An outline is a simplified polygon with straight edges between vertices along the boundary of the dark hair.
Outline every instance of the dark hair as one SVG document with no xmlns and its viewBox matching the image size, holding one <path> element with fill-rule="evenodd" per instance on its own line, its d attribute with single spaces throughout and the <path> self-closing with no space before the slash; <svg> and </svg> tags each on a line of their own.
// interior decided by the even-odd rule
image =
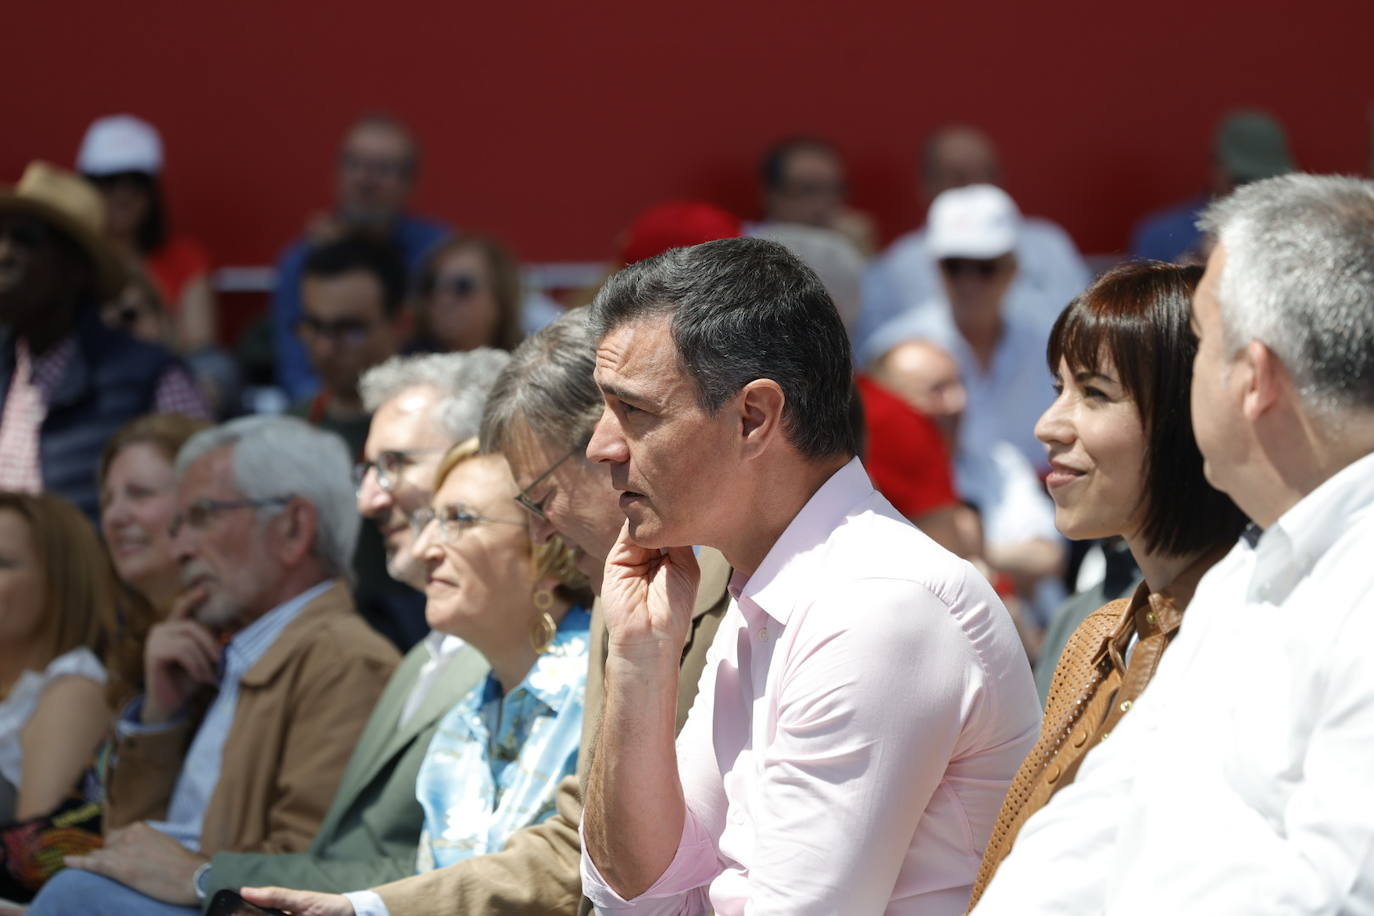
<svg viewBox="0 0 1374 916">
<path fill-rule="evenodd" d="M 852 370 L 849 340 L 835 306 L 816 274 L 782 245 L 758 238 L 716 240 L 688 248 L 674 249 L 621 270 L 609 279 L 591 304 L 591 333 L 598 340 L 619 326 L 653 316 L 670 315 L 672 336 L 680 359 L 696 384 L 698 405 L 712 414 L 751 381 L 765 378 L 777 381 L 785 396 L 783 423 L 788 439 L 806 458 L 817 459 L 857 453 L 850 417 Z"/>
<path fill-rule="evenodd" d="M 109 174 L 83 176 L 102 189 L 123 180 L 131 182 L 148 198 L 148 205 L 145 215 L 136 229 L 135 239 L 140 255 L 149 255 L 163 246 L 168 236 L 167 214 L 159 176 L 142 171 L 129 171 Z"/>
<path fill-rule="evenodd" d="M 840 155 L 834 145 L 820 138 L 808 136 L 796 136 L 784 139 L 768 149 L 760 162 L 760 179 L 765 189 L 771 191 L 779 190 L 783 182 L 787 161 L 792 154 L 802 151 L 817 151 L 837 159 Z"/>
<path fill-rule="evenodd" d="M 1198 343 L 1190 324 L 1191 298 L 1203 272 L 1201 267 L 1186 267 L 1154 261 L 1135 261 L 1107 271 L 1064 309 L 1051 331 L 1046 355 L 1052 375 L 1063 359 L 1072 371 L 1098 371 L 1104 356 L 1112 362 L 1121 385 L 1136 404 L 1147 439 L 1143 465 L 1145 517 L 1143 533 L 1148 550 L 1182 556 L 1232 543 L 1247 521 L 1227 495 L 1213 488 L 1205 479 L 1202 459 L 1192 430 L 1190 400 L 1192 366 Z"/>
<path fill-rule="evenodd" d="M 394 245 L 366 235 L 354 234 L 323 244 L 310 251 L 304 264 L 303 276 L 331 278 L 358 270 L 369 272 L 377 278 L 382 289 L 384 311 L 389 316 L 394 316 L 404 303 L 406 294 L 406 270 L 404 261 Z"/>
<path fill-rule="evenodd" d="M 416 275 L 419 335 L 439 345 L 443 342 L 434 340 L 429 320 L 428 296 L 432 293 L 438 267 L 442 260 L 455 251 L 474 250 L 485 260 L 498 315 L 493 339 L 484 345 L 512 352 L 524 337 L 522 314 L 522 292 L 519 263 L 508 247 L 494 238 L 473 233 L 461 233 L 443 241 L 427 253 Z"/>
<path fill-rule="evenodd" d="M 511 434 L 518 424 L 524 424 L 532 433 L 559 448 L 571 449 L 588 442 L 605 404 L 592 376 L 595 368 L 595 341 L 588 326 L 588 309 L 580 308 L 568 312 L 521 343 L 495 381 L 486 400 L 479 436 L 483 452 L 504 452 L 511 446 Z"/>
</svg>

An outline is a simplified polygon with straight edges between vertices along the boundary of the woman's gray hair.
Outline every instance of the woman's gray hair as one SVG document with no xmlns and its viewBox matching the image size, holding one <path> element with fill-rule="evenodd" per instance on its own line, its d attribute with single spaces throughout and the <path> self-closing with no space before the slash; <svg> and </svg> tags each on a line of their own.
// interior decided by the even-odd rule
<svg viewBox="0 0 1374 916">
<path fill-rule="evenodd" d="M 1374 407 L 1374 182 L 1357 178 L 1292 174 L 1247 184 L 1206 209 L 1198 225 L 1224 247 L 1226 259 L 1220 279 L 1219 294 L 1224 341 L 1231 354 L 1253 341 L 1262 342 L 1276 354 L 1293 377 L 1305 404 L 1322 414 Z"/>
<path fill-rule="evenodd" d="M 372 414 L 385 403 L 408 389 L 420 386 L 431 386 L 441 392 L 435 418 L 452 441 L 459 442 L 477 435 L 488 394 L 498 376 L 510 361 L 511 354 L 491 348 L 480 348 L 470 351 L 393 357 L 362 374 L 359 387 L 365 410 Z"/>
<path fill-rule="evenodd" d="M 267 499 L 285 496 L 301 497 L 316 508 L 317 526 L 313 551 L 329 574 L 348 577 L 361 520 L 357 512 L 350 457 L 346 445 L 338 435 L 315 428 L 302 420 L 279 416 L 251 416 L 239 418 L 201 432 L 189 439 L 178 452 L 175 469 L 180 478 L 189 466 L 210 452 L 232 446 L 232 484 L 247 499 Z M 269 517 L 283 510 L 281 506 L 258 508 L 257 514 Z"/>
<path fill-rule="evenodd" d="M 511 435 L 517 424 L 523 424 L 544 441 L 560 449 L 572 449 L 587 442 L 603 411 L 603 399 L 594 379 L 596 344 L 587 322 L 587 308 L 573 309 L 521 343 L 491 389 L 481 424 L 481 447 L 485 453 L 505 452 L 509 448 Z"/>
</svg>

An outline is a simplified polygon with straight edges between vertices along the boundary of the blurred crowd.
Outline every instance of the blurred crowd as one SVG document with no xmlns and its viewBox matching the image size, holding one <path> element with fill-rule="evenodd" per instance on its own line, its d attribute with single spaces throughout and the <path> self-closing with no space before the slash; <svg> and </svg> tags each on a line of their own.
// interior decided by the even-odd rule
<svg viewBox="0 0 1374 916">
<path fill-rule="evenodd" d="M 1374 369 L 1374 192 L 1367 181 L 1303 176 L 1274 117 L 1244 108 L 1216 125 L 1210 187 L 1138 222 L 1127 259 L 1085 258 L 1062 227 L 1023 212 L 1001 185 L 1000 153 L 982 129 L 954 124 L 933 132 L 915 158 L 926 223 L 881 246 L 872 217 L 849 205 L 844 159 L 826 138 L 788 137 L 761 156 L 757 221 L 702 201 L 664 201 L 629 220 L 592 289 L 539 290 L 502 240 L 410 211 L 421 142 L 401 120 L 369 114 L 345 129 L 335 164 L 335 201 L 280 252 L 267 310 L 236 340 L 224 340 L 212 253 L 176 230 L 160 184 L 166 154 L 155 126 L 121 113 L 91 123 L 69 168 L 34 160 L 0 198 L 0 899 L 43 913 L 195 913 L 241 889 L 260 904 L 305 914 L 548 912 L 1121 912 L 1131 892 L 1165 912 L 1261 911 L 1259 899 L 1297 900 L 1285 912 L 1349 911 L 1374 882 L 1363 854 L 1373 823 L 1326 808 L 1355 777 L 1357 727 L 1321 744 L 1322 729 L 1368 718 L 1366 676 L 1351 668 L 1337 700 L 1303 677 L 1345 677 L 1362 627 L 1339 612 L 1371 609 L 1354 539 L 1368 527 L 1370 374 Z M 1328 608 L 1301 649 L 1249 635 L 1245 672 L 1219 647 L 1225 627 L 1281 632 L 1295 596 Z M 1148 887 L 1134 856 L 1185 875 L 1168 893 Z M 1168 792 L 1187 762 L 1167 749 L 1189 748 L 1206 772 L 1190 791 Z M 1178 861 L 1251 830 L 1214 869 Z M 1189 603 L 1220 606 L 1169 654 Z M 1261 710 L 1221 700 L 1275 673 Z M 1303 830 L 1329 837 L 1324 860 L 1303 872 Z M 1086 755 L 1121 725 L 1126 752 Z M 1214 818 L 1185 843 L 1187 805 Z M 1256 887 L 1217 896 L 1215 874 Z M 1289 804 L 1321 779 L 1307 810 Z"/>
</svg>

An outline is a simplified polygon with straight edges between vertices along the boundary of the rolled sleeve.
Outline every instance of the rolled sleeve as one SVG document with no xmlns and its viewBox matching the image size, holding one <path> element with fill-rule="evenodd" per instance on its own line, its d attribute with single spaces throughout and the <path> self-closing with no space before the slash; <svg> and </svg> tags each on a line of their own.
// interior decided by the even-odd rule
<svg viewBox="0 0 1374 916">
<path fill-rule="evenodd" d="M 391 916 L 382 898 L 372 890 L 363 890 L 342 894 L 349 902 L 353 908 L 355 916 Z"/>
</svg>

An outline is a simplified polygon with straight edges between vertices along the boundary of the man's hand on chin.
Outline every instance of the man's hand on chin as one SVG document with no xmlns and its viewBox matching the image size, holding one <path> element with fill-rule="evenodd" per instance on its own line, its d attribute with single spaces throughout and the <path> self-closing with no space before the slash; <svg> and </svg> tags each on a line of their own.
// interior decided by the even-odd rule
<svg viewBox="0 0 1374 916">
<path fill-rule="evenodd" d="M 188 850 L 175 840 L 141 822 L 111 832 L 107 835 L 104 847 L 80 856 L 67 856 L 64 861 L 70 867 L 83 869 L 110 878 L 146 895 L 170 904 L 188 906 L 199 906 L 199 901 L 194 884 L 195 870 L 209 859 Z"/>
</svg>

